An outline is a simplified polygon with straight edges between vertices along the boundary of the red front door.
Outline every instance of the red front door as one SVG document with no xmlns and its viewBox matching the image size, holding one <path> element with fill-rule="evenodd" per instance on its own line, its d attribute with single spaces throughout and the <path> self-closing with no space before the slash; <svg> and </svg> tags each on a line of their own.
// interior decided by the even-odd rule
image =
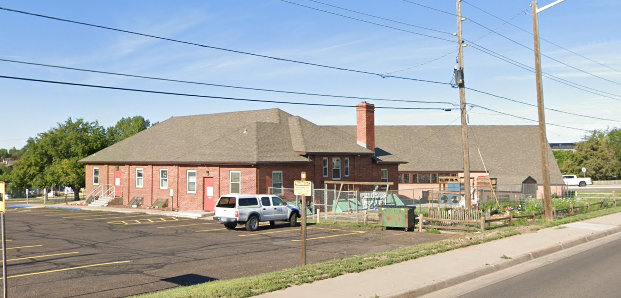
<svg viewBox="0 0 621 298">
<path fill-rule="evenodd" d="M 218 198 L 214 198 L 214 178 L 212 177 L 205 177 L 204 180 L 204 210 L 209 211 L 213 211 L 215 206 L 215 202 Z"/>
<path fill-rule="evenodd" d="M 115 196 L 117 197 L 121 197 L 123 196 L 122 192 L 121 179 L 121 171 L 117 170 L 115 171 L 114 172 L 114 178 Z"/>
</svg>

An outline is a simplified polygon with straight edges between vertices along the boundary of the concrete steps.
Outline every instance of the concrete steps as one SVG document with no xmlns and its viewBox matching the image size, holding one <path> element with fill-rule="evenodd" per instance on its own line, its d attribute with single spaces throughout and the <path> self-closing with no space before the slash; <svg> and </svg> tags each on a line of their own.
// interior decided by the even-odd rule
<svg viewBox="0 0 621 298">
<path fill-rule="evenodd" d="M 110 201 L 111 201 L 115 198 L 113 197 L 101 197 L 99 198 L 88 205 L 88 206 L 97 207 L 104 207 L 108 205 Z"/>
</svg>

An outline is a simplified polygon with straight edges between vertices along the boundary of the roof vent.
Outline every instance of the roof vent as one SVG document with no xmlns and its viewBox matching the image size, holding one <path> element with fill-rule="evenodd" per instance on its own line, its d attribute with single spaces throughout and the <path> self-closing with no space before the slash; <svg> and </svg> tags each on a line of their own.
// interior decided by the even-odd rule
<svg viewBox="0 0 621 298">
<path fill-rule="evenodd" d="M 248 132 L 247 128 L 245 128 L 243 132 L 243 134 L 247 134 Z"/>
</svg>

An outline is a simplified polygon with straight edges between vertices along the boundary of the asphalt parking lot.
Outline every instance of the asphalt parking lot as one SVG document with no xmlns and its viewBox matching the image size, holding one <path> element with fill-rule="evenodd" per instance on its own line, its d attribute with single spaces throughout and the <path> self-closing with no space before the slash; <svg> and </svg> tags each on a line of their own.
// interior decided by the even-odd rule
<svg viewBox="0 0 621 298">
<path fill-rule="evenodd" d="M 275 227 L 263 224 L 257 232 L 249 232 L 241 227 L 232 231 L 226 230 L 219 222 L 135 213 L 100 212 L 63 209 L 36 209 L 10 208 L 6 215 L 7 261 L 8 292 L 10 297 L 120 297 L 156 291 L 178 286 L 254 275 L 298 266 L 300 261 L 300 227 L 289 227 L 284 223 Z M 319 226 L 309 226 L 307 234 L 307 263 L 314 263 L 367 253 L 384 251 L 400 247 L 444 239 L 446 235 L 425 234 L 395 230 L 382 231 L 377 230 Z"/>
</svg>

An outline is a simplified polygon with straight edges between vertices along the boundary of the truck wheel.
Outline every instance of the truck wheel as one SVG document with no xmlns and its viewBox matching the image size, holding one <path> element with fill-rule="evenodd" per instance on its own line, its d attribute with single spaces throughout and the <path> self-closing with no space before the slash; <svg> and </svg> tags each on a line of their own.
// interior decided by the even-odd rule
<svg viewBox="0 0 621 298">
<path fill-rule="evenodd" d="M 237 223 L 224 223 L 225 228 L 231 230 L 235 229 L 237 225 Z"/>
<path fill-rule="evenodd" d="M 246 229 L 249 231 L 256 231 L 259 225 L 259 220 L 257 216 L 255 215 L 254 215 L 249 218 L 248 219 L 246 223 Z"/>
<path fill-rule="evenodd" d="M 297 226 L 297 224 L 298 214 L 294 212 L 295 213 L 292 213 L 289 219 L 290 226 L 293 227 Z"/>
<path fill-rule="evenodd" d="M 584 181 L 580 181 L 579 183 L 579 187 L 585 187 L 586 186 L 586 182 Z"/>
</svg>

